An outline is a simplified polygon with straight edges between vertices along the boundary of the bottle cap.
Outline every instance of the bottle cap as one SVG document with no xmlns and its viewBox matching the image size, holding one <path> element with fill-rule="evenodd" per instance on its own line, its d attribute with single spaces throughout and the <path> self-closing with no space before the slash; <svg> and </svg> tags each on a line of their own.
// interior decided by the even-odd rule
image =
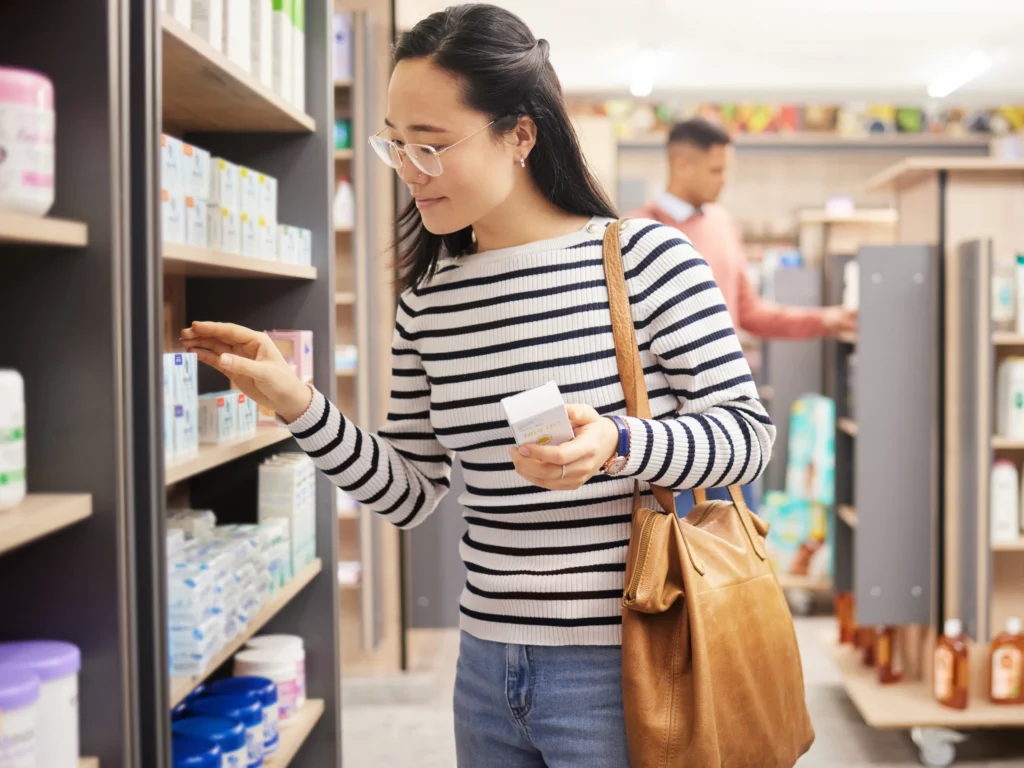
<svg viewBox="0 0 1024 768">
<path fill-rule="evenodd" d="M 1022 623 L 1020 618 L 1015 617 L 1011 617 L 1007 619 L 1005 626 L 1007 633 L 1017 635 L 1022 633 Z"/>
<path fill-rule="evenodd" d="M 949 619 L 945 621 L 944 630 L 944 635 L 951 638 L 960 636 L 963 632 L 963 625 L 961 619 Z"/>
</svg>

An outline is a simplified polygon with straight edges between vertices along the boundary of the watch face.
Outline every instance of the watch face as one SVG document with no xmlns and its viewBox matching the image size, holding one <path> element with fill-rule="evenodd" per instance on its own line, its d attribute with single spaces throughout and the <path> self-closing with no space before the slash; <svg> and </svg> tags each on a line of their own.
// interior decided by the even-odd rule
<svg viewBox="0 0 1024 768">
<path fill-rule="evenodd" d="M 606 474 L 611 475 L 617 475 L 624 469 L 628 461 L 628 457 L 619 456 L 615 458 L 608 466 L 606 470 Z"/>
</svg>

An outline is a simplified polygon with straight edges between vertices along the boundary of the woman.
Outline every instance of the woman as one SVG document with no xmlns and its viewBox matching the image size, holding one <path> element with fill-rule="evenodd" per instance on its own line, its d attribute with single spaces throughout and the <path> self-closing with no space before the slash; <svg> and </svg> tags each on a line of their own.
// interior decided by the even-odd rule
<svg viewBox="0 0 1024 768">
<path fill-rule="evenodd" d="M 384 127 L 371 144 L 408 186 L 415 201 L 402 214 L 401 294 L 393 350 L 393 388 L 389 419 L 376 435 L 359 429 L 319 393 L 299 383 L 265 335 L 235 326 L 200 321 L 183 332 L 184 344 L 288 423 L 299 444 L 338 486 L 400 527 L 415 527 L 433 511 L 448 488 L 453 454 L 461 455 L 467 489 L 460 499 L 469 528 L 460 545 L 469 576 L 461 601 L 462 638 L 454 705 L 458 762 L 462 768 L 620 768 L 628 764 L 621 690 L 620 605 L 634 485 L 658 484 L 677 489 L 751 482 L 767 463 L 775 433 L 756 391 L 718 288 L 706 264 L 677 231 L 650 221 L 630 221 L 620 233 L 632 304 L 655 420 L 624 418 L 602 263 L 602 235 L 615 213 L 584 163 L 544 41 L 537 41 L 519 18 L 491 5 L 461 5 L 428 17 L 398 41 Z M 499 400 L 554 379 L 566 399 L 576 438 L 560 446 L 515 445 Z"/>
</svg>

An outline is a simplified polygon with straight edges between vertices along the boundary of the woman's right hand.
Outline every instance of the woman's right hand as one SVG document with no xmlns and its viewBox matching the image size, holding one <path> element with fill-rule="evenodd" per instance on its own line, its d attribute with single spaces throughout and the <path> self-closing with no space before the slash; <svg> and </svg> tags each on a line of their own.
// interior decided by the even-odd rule
<svg viewBox="0 0 1024 768">
<path fill-rule="evenodd" d="M 288 423 L 294 422 L 306 412 L 312 399 L 312 392 L 293 372 L 277 347 L 267 334 L 229 323 L 197 321 L 181 332 L 181 342 L 188 351 L 196 353 L 198 359 L 224 374 L 242 391 L 261 405 L 274 411 Z"/>
</svg>

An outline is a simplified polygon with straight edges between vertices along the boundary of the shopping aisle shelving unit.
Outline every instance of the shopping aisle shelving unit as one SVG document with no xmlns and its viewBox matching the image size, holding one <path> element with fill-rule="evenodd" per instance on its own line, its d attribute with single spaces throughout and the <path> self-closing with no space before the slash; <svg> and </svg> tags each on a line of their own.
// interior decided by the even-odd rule
<svg viewBox="0 0 1024 768">
<path fill-rule="evenodd" d="M 0 211 L 0 320 L 7 332 L 0 346 L 0 368 L 16 368 L 25 379 L 28 496 L 17 509 L 0 513 L 0 617 L 0 640 L 58 639 L 74 643 L 82 652 L 79 694 L 81 749 L 111 768 L 139 764 L 134 724 L 136 694 L 132 660 L 135 652 L 130 604 L 134 565 L 129 548 L 132 503 L 124 371 L 132 354 L 126 333 L 128 260 L 125 155 L 121 140 L 127 128 L 127 107 L 119 80 L 120 47 L 125 37 L 124 0 L 57 0 L 47 3 L 5 3 L 0 6 L 0 64 L 37 70 L 53 80 L 56 117 L 55 206 L 45 219 Z M 96 766 L 95 758 L 82 758 L 82 765 Z"/>
<path fill-rule="evenodd" d="M 256 632 L 299 634 L 305 640 L 308 701 L 296 724 L 282 730 L 281 751 L 266 765 L 340 766 L 340 683 L 338 634 L 337 533 L 333 484 L 317 475 L 317 558 L 274 595 L 240 635 L 199 676 L 171 676 L 168 659 L 165 542 L 168 505 L 213 509 L 222 523 L 253 522 L 257 516 L 258 464 L 272 453 L 298 450 L 288 431 L 276 426 L 259 427 L 255 436 L 201 449 L 192 457 L 163 460 L 161 353 L 177 349 L 178 330 L 197 318 L 233 322 L 257 329 L 312 329 L 315 385 L 331 399 L 336 393 L 333 359 L 335 333 L 334 234 L 331 224 L 332 92 L 330 53 L 331 12 L 327 0 L 306 2 L 306 112 L 295 108 L 147 0 L 134 0 L 130 54 L 133 117 L 132 170 L 136 189 L 133 217 L 133 347 L 141 356 L 133 371 L 135 448 L 151 458 L 136 463 L 136 557 L 140 567 L 135 607 L 138 614 L 142 764 L 149 768 L 170 766 L 170 710 L 203 680 L 230 672 L 230 657 Z M 312 232 L 313 265 L 304 267 L 161 242 L 159 206 L 160 133 L 176 136 L 229 160 L 278 178 L 278 220 Z M 199 392 L 228 388 L 228 381 L 211 369 L 200 370 Z"/>
</svg>

